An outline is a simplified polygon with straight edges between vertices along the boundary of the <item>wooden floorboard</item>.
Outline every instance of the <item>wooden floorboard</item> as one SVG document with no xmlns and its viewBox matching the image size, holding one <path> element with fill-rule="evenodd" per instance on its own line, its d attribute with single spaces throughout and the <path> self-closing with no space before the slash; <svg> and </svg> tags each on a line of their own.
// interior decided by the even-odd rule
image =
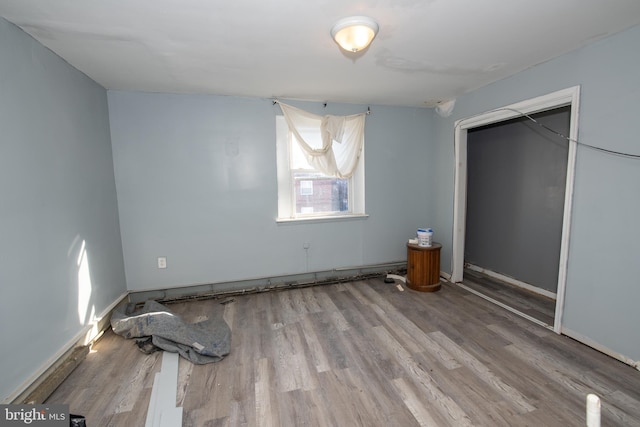
<svg viewBox="0 0 640 427">
<path fill-rule="evenodd" d="M 637 370 L 577 342 L 554 333 L 446 282 L 438 293 L 421 293 L 373 279 L 365 281 L 237 296 L 222 304 L 216 299 L 170 304 L 170 309 L 192 323 L 221 315 L 232 329 L 231 354 L 215 364 L 195 365 L 180 358 L 175 406 L 183 408 L 183 426 L 533 426 L 585 426 L 585 394 L 594 393 L 602 398 L 602 426 L 640 426 L 640 374 Z M 94 346 L 91 353 L 46 402 L 70 404 L 71 412 L 85 415 L 89 426 L 144 426 L 155 373 L 160 369 L 161 353 L 142 354 L 133 343 L 108 331 Z"/>
<path fill-rule="evenodd" d="M 480 293 L 549 325 L 553 327 L 555 312 L 555 300 L 550 298 L 502 281 L 469 269 L 465 269 L 462 283 Z"/>
</svg>

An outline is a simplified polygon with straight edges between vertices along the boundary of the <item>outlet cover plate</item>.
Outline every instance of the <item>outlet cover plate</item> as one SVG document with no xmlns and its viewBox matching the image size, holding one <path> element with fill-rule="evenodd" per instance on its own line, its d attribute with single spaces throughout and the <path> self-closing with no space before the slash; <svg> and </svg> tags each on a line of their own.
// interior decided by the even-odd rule
<svg viewBox="0 0 640 427">
<path fill-rule="evenodd" d="M 158 257 L 157 261 L 159 270 L 160 269 L 166 269 L 167 267 L 167 258 L 165 257 Z"/>
</svg>

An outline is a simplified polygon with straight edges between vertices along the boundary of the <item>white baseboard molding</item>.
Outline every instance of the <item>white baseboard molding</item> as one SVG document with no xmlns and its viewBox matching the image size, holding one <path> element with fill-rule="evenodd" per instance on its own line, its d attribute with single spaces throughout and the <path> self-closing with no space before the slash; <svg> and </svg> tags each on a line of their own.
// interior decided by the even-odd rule
<svg viewBox="0 0 640 427">
<path fill-rule="evenodd" d="M 25 397 L 40 384 L 59 366 L 63 363 L 65 358 L 72 352 L 74 348 L 89 345 L 99 337 L 109 325 L 109 320 L 111 312 L 128 297 L 129 293 L 128 291 L 121 295 L 112 303 L 91 323 L 85 326 L 69 341 L 53 355 L 30 376 L 15 390 L 1 402 L 7 404 L 15 402 Z"/>
<path fill-rule="evenodd" d="M 557 294 L 552 292 L 532 285 L 525 282 L 520 281 L 516 279 L 493 271 L 471 264 L 466 263 L 465 267 L 473 271 L 479 272 L 486 275 L 510 284 L 512 285 L 549 298 L 555 300 L 557 299 Z"/>
<path fill-rule="evenodd" d="M 635 369 L 640 370 L 640 361 L 636 361 L 613 350 L 596 342 L 588 337 L 585 336 L 568 328 L 562 327 L 561 330 L 561 334 L 565 335 L 578 341 L 588 346 L 593 348 L 598 351 L 629 365 Z"/>
</svg>

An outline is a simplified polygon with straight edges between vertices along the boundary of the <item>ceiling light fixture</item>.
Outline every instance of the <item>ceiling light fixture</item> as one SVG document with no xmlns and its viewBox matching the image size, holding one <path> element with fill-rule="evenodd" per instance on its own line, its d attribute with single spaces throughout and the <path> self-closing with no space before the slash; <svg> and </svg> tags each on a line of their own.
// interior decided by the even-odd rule
<svg viewBox="0 0 640 427">
<path fill-rule="evenodd" d="M 357 52 L 367 47 L 377 34 L 379 27 L 377 23 L 370 18 L 363 16 L 354 16 L 342 19 L 337 22 L 331 30 L 331 35 L 341 48 L 349 52 Z"/>
</svg>

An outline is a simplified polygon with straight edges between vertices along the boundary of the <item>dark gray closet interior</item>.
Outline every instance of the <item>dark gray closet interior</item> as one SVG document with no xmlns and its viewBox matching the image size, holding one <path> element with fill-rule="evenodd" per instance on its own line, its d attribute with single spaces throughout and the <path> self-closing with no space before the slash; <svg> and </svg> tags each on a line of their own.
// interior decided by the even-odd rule
<svg viewBox="0 0 640 427">
<path fill-rule="evenodd" d="M 568 140 L 523 117 L 473 129 L 468 132 L 468 169 L 465 253 L 465 262 L 518 280 L 556 294 L 562 230 L 568 153 Z M 535 120 L 563 135 L 569 135 L 570 111 L 569 106 L 531 115 Z"/>
</svg>

